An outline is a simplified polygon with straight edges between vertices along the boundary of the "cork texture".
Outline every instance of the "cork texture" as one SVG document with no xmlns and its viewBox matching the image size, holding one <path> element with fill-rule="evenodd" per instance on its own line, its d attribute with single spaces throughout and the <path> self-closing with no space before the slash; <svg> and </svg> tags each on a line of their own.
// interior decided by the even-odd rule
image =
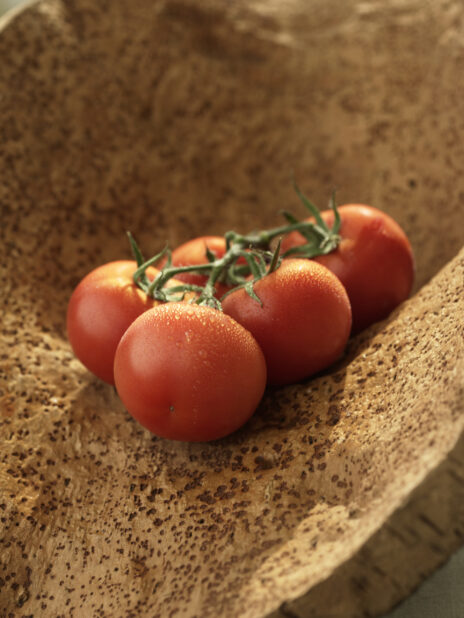
<svg viewBox="0 0 464 618">
<path fill-rule="evenodd" d="M 458 0 L 373 2 L 325 0 L 254 1 L 42 0 L 0 21 L 0 211 L 1 215 L 0 464 L 0 616 L 43 616 L 326 617 L 378 616 L 407 595 L 464 541 L 464 246 L 462 165 L 464 150 L 463 14 Z M 389 317 L 351 340 L 343 360 L 324 374 L 295 386 L 268 390 L 255 416 L 238 433 L 214 443 L 190 444 L 157 439 L 132 420 L 111 388 L 90 375 L 73 356 L 65 332 L 66 304 L 75 285 L 90 270 L 104 262 L 130 256 L 125 231 L 130 228 L 147 255 L 195 236 L 276 225 L 282 207 L 303 215 L 291 188 L 292 176 L 315 202 L 324 207 L 334 186 L 340 202 L 367 202 L 391 214 L 406 230 L 414 249 L 417 269 L 414 295 Z"/>
</svg>

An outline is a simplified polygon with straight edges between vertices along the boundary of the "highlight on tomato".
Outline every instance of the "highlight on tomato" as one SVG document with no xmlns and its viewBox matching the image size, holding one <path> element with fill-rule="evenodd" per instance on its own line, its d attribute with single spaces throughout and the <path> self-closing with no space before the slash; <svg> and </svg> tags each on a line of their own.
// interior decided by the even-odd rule
<svg viewBox="0 0 464 618">
<path fill-rule="evenodd" d="M 262 349 L 266 360 L 269 383 L 279 385 L 293 383 L 306 378 L 328 367 L 342 355 L 350 333 L 352 317 L 350 304 L 346 291 L 338 278 L 325 267 L 316 262 L 304 259 L 289 259 L 283 261 L 280 267 L 254 283 L 253 290 L 260 302 L 248 294 L 244 288 L 232 291 L 222 302 L 224 311 L 251 332 Z"/>
<path fill-rule="evenodd" d="M 248 420 L 260 402 L 266 383 L 266 366 L 263 354 L 257 342 L 249 332 L 229 316 L 213 308 L 184 303 L 166 303 L 141 314 L 129 327 L 123 336 L 116 351 L 114 367 L 116 389 L 128 412 L 145 427 L 158 436 L 175 440 L 204 441 L 220 438 L 233 432 Z"/>
<path fill-rule="evenodd" d="M 414 260 L 411 245 L 405 233 L 396 221 L 384 212 L 371 206 L 360 204 L 348 204 L 337 207 L 341 222 L 338 231 L 340 241 L 336 249 L 325 255 L 318 255 L 312 258 L 332 271 L 345 286 L 351 303 L 353 316 L 353 333 L 359 332 L 372 324 L 385 318 L 401 303 L 409 297 L 414 279 Z M 290 251 L 290 257 L 298 256 L 298 249 L 306 243 L 304 236 L 298 231 L 293 231 L 283 238 L 281 248 L 283 254 Z M 334 225 L 335 215 L 333 209 L 320 212 L 321 219 L 330 227 Z M 313 217 L 304 221 L 314 221 Z"/>
</svg>

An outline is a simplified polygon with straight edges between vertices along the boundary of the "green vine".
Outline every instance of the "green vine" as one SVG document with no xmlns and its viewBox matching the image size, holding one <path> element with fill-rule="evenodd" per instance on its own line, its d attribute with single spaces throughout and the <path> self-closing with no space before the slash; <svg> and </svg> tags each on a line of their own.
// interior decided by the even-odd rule
<svg viewBox="0 0 464 618">
<path fill-rule="evenodd" d="M 323 220 L 317 207 L 306 198 L 297 185 L 293 183 L 296 193 L 313 218 L 314 222 L 299 220 L 285 210 L 282 214 L 288 223 L 270 229 L 244 235 L 229 230 L 225 235 L 226 250 L 222 258 L 218 258 L 206 247 L 207 263 L 185 266 L 172 266 L 172 253 L 167 246 L 160 252 L 146 261 L 133 237 L 129 231 L 128 236 L 137 265 L 133 278 L 136 285 L 152 298 L 163 302 L 183 300 L 188 293 L 195 293 L 192 302 L 221 310 L 221 301 L 215 297 L 215 284 L 221 282 L 232 288 L 222 297 L 239 288 L 244 288 L 249 295 L 260 303 L 253 287 L 257 281 L 278 268 L 282 259 L 290 256 L 310 258 L 329 253 L 336 249 L 339 243 L 340 218 L 333 193 L 329 206 L 334 212 L 334 224 L 330 228 Z M 272 241 L 297 230 L 306 240 L 304 244 L 290 249 L 283 254 L 280 253 L 280 239 L 273 250 Z M 208 277 L 204 286 L 186 284 L 165 286 L 168 282 L 179 274 L 187 272 L 202 274 Z M 146 272 L 147 268 L 157 263 L 165 257 L 168 259 L 154 280 L 150 281 Z"/>
</svg>

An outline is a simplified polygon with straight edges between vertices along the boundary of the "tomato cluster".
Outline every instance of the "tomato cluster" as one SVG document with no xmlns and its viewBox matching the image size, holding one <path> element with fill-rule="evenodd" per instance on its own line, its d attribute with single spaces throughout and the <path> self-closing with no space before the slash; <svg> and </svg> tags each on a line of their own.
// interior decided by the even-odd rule
<svg viewBox="0 0 464 618">
<path fill-rule="evenodd" d="M 395 221 L 381 211 L 365 205 L 351 204 L 318 213 L 311 209 L 312 217 L 300 223 L 287 214 L 288 225 L 245 237 L 230 232 L 223 237 L 207 236 L 188 241 L 167 256 L 159 255 L 145 263 L 136 247 L 136 261 L 117 261 L 99 267 L 84 278 L 71 295 L 67 316 L 68 337 L 76 355 L 93 374 L 114 386 L 131 415 L 157 436 L 180 440 L 199 441 L 215 439 L 230 434 L 246 422 L 257 408 L 267 384 L 283 385 L 297 382 L 325 369 L 341 357 L 350 335 L 385 317 L 410 294 L 415 266 L 408 238 Z M 273 252 L 268 249 L 279 234 L 282 241 Z"/>
</svg>

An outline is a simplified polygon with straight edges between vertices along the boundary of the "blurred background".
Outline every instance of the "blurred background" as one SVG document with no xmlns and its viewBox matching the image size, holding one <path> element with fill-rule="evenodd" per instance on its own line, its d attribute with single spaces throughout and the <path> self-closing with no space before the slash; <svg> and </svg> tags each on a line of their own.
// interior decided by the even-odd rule
<svg viewBox="0 0 464 618">
<path fill-rule="evenodd" d="M 8 10 L 19 5 L 24 3 L 26 1 L 24 0 L 0 0 L 0 14 L 4 13 Z"/>
</svg>

